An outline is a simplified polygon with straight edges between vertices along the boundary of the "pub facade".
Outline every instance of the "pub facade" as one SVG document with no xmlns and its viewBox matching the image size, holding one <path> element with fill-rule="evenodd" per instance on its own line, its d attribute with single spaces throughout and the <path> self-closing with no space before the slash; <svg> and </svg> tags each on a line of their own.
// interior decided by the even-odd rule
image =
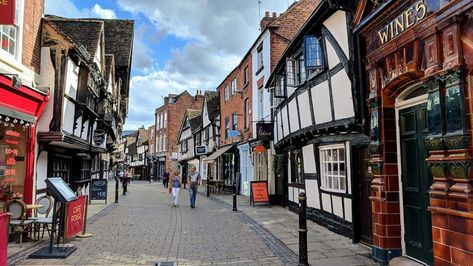
<svg viewBox="0 0 473 266">
<path fill-rule="evenodd" d="M 473 261 L 473 249 L 470 244 L 473 238 L 473 206 L 471 158 L 472 149 L 471 136 L 473 48 L 473 1 L 460 1 L 416 0 L 412 1 L 360 1 L 353 22 L 356 39 L 359 43 L 360 62 L 359 67 L 363 83 L 361 89 L 367 96 L 368 113 L 367 118 L 370 122 L 370 170 L 373 176 L 371 183 L 371 197 L 373 228 L 373 255 L 379 262 L 387 262 L 393 257 L 403 255 L 426 264 L 445 265 L 465 265 Z"/>
</svg>

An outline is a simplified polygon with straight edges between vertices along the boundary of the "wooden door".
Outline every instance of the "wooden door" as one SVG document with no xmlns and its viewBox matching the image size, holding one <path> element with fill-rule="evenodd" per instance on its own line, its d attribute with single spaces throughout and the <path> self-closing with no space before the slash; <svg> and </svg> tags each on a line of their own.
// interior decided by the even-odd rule
<svg viewBox="0 0 473 266">
<path fill-rule="evenodd" d="M 358 241 L 368 245 L 372 245 L 372 226 L 371 203 L 369 198 L 371 194 L 371 184 L 372 176 L 367 171 L 369 156 L 369 152 L 367 147 L 353 147 L 352 149 L 354 168 L 353 172 L 355 176 L 355 185 L 357 189 L 357 196 L 355 204 L 356 208 L 354 216 L 356 220 L 355 231 L 355 241 Z"/>
<path fill-rule="evenodd" d="M 404 238 L 406 249 L 406 254 L 427 264 L 431 265 L 433 262 L 432 239 L 432 230 L 430 213 L 427 209 L 429 205 L 429 196 L 428 192 L 432 182 L 432 178 L 428 173 L 426 161 L 427 153 L 424 142 L 427 133 L 426 104 L 423 104 L 401 110 L 399 114 L 400 131 L 402 182 L 403 197 L 404 223 L 405 233 Z"/>
</svg>

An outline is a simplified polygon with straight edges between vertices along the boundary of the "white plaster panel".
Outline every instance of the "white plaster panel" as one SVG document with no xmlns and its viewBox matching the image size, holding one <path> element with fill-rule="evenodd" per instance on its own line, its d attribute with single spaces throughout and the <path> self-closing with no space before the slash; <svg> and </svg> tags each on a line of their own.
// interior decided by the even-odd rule
<svg viewBox="0 0 473 266">
<path fill-rule="evenodd" d="M 289 106 L 290 125 L 291 133 L 298 131 L 300 129 L 299 125 L 298 112 L 296 98 L 294 98 L 289 102 Z"/>
<path fill-rule="evenodd" d="M 337 73 L 331 78 L 332 86 L 332 93 L 334 101 L 335 119 L 340 119 L 353 117 L 354 115 L 353 100 L 351 88 L 351 83 L 345 71 L 342 70 Z"/>
<path fill-rule="evenodd" d="M 283 124 L 284 137 L 290 134 L 289 127 L 287 112 L 287 106 L 286 106 L 281 109 L 281 113 Z"/>
<path fill-rule="evenodd" d="M 83 127 L 83 131 L 81 137 L 83 139 L 87 140 L 88 133 L 89 129 L 89 120 L 88 120 L 84 123 Z"/>
<path fill-rule="evenodd" d="M 292 176 L 291 172 L 292 173 L 290 160 L 288 160 L 287 165 L 288 173 L 287 171 L 288 179 L 286 180 L 292 180 Z M 290 158 L 290 154 L 289 153 L 287 154 L 288 158 Z"/>
<path fill-rule="evenodd" d="M 63 130 L 68 133 L 73 134 L 74 119 L 75 109 L 75 104 L 66 98 L 64 98 L 63 117 Z"/>
<path fill-rule="evenodd" d="M 77 126 L 74 130 L 74 135 L 80 137 L 81 131 L 82 120 L 82 116 L 79 116 L 77 120 Z"/>
<path fill-rule="evenodd" d="M 327 122 L 332 121 L 331 108 L 330 96 L 329 91 L 328 81 L 323 82 L 317 85 L 311 89 L 312 99 L 314 111 L 315 120 L 316 124 L 319 124 Z"/>
<path fill-rule="evenodd" d="M 342 197 L 336 196 L 332 196 L 333 210 L 333 214 L 334 214 L 342 218 L 343 218 L 343 213 L 344 215 L 342 201 L 343 200 Z"/>
<path fill-rule="evenodd" d="M 275 122 L 274 120 L 273 131 L 275 135 L 274 134 L 274 139 L 277 143 L 280 139 L 279 138 L 279 130 L 278 121 L 276 120 Z"/>
<path fill-rule="evenodd" d="M 340 64 L 340 60 L 337 55 L 331 43 L 326 39 L 325 40 L 326 47 L 327 53 L 328 63 L 329 69 L 331 69 L 337 65 L 339 62 Z"/>
<path fill-rule="evenodd" d="M 181 132 L 181 135 L 179 140 L 180 142 L 191 137 L 192 136 L 190 128 L 187 129 Z"/>
<path fill-rule="evenodd" d="M 69 96 L 74 99 L 76 99 L 77 94 L 78 80 L 79 68 L 72 60 L 68 60 L 67 67 L 67 72 L 65 88 L 65 94 Z"/>
<path fill-rule="evenodd" d="M 208 115 L 207 102 L 207 101 L 204 102 L 203 111 L 203 128 L 204 128 L 210 125 L 211 122 Z"/>
<path fill-rule="evenodd" d="M 326 20 L 325 20 L 323 24 L 329 30 L 336 40 L 340 46 L 347 57 L 349 58 L 349 52 L 348 37 L 347 26 L 346 15 L 344 11 L 338 11 L 333 14 Z"/>
<path fill-rule="evenodd" d="M 293 202 L 294 202 L 294 191 L 293 187 L 288 187 L 288 199 Z"/>
<path fill-rule="evenodd" d="M 312 125 L 312 113 L 310 109 L 310 104 L 309 93 L 310 92 L 306 91 L 305 92 L 299 95 L 298 98 L 299 110 L 301 123 L 301 127 L 302 129 L 308 127 Z"/>
<path fill-rule="evenodd" d="M 307 206 L 310 207 L 318 209 L 320 209 L 320 201 L 319 197 L 318 184 L 317 180 L 306 180 L 305 183 L 307 202 Z"/>
<path fill-rule="evenodd" d="M 352 203 L 350 198 L 344 198 L 345 217 L 345 220 L 352 222 Z"/>
<path fill-rule="evenodd" d="M 54 114 L 53 108 L 54 106 L 54 98 L 53 96 L 55 93 L 54 85 L 55 75 L 55 70 L 51 60 L 50 51 L 50 47 L 42 47 L 41 50 L 41 61 L 40 72 L 41 74 L 38 83 L 42 86 L 46 86 L 50 88 L 50 95 L 52 95 L 49 99 L 43 112 L 38 122 L 37 128 L 38 132 L 45 131 L 49 131 L 49 126 Z"/>
<path fill-rule="evenodd" d="M 316 173 L 316 163 L 315 159 L 314 150 L 313 144 L 309 144 L 311 145 L 307 145 L 302 148 L 303 155 L 303 159 L 304 173 Z"/>
<path fill-rule="evenodd" d="M 36 163 L 36 189 L 45 189 L 46 185 L 45 181 L 47 178 L 48 157 L 48 152 L 43 150 L 40 154 Z"/>
<path fill-rule="evenodd" d="M 322 209 L 327 212 L 332 213 L 332 209 L 330 195 L 325 193 L 322 193 Z"/>
</svg>

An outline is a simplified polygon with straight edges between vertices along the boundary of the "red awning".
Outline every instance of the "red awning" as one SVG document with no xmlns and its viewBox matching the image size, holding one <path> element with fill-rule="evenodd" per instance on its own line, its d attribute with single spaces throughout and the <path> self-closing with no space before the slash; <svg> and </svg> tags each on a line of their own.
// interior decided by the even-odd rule
<svg viewBox="0 0 473 266">
<path fill-rule="evenodd" d="M 11 78 L 0 74 L 0 114 L 17 118 L 36 124 L 44 109 L 49 98 L 49 90 L 44 92 L 22 85 L 18 88 L 14 88 L 12 83 L 13 83 Z"/>
</svg>

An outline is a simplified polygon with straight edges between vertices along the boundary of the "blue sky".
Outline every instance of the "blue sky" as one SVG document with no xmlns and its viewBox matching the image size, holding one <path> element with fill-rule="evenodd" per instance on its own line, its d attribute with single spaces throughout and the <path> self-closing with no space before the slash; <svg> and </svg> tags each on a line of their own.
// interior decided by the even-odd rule
<svg viewBox="0 0 473 266">
<path fill-rule="evenodd" d="M 129 19 L 135 20 L 135 32 L 128 118 L 125 124 L 125 130 L 136 129 L 142 125 L 149 126 L 154 123 L 154 109 L 162 105 L 163 97 L 170 93 L 179 93 L 186 90 L 193 94 L 197 90 L 213 90 L 238 63 L 259 34 L 259 15 L 264 16 L 264 11 L 282 13 L 294 0 L 260 0 L 260 5 L 258 9 L 258 0 L 96 0 L 45 0 L 45 13 L 74 18 L 85 17 Z"/>
</svg>

